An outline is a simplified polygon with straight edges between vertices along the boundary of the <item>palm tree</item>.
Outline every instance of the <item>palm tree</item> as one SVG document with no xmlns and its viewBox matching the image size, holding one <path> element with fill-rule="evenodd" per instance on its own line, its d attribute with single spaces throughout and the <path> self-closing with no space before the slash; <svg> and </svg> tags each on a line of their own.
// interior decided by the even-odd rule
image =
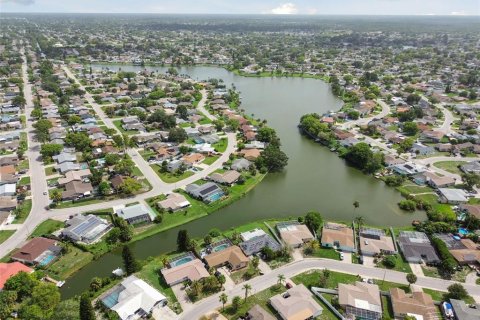
<svg viewBox="0 0 480 320">
<path fill-rule="evenodd" d="M 358 216 L 355 219 L 355 223 L 356 221 L 358 229 L 359 231 L 361 227 L 364 223 L 364 218 L 362 216 Z"/>
<path fill-rule="evenodd" d="M 281 285 L 285 280 L 286 278 L 283 274 L 279 274 L 277 277 L 277 284 Z"/>
<path fill-rule="evenodd" d="M 353 204 L 354 210 L 352 216 L 354 215 L 356 209 L 359 208 L 360 204 L 358 201 L 354 201 Z"/>
<path fill-rule="evenodd" d="M 246 284 L 242 287 L 245 291 L 245 303 L 246 301 L 249 292 L 252 288 L 250 284 Z"/>
<path fill-rule="evenodd" d="M 196 297 L 199 293 L 201 289 L 201 285 L 199 281 L 197 280 L 196 280 L 192 282 L 191 287 L 193 290 L 195 294 Z"/>
<path fill-rule="evenodd" d="M 228 296 L 224 293 L 223 293 L 219 296 L 219 300 L 222 304 L 222 311 L 224 311 L 224 307 L 228 300 Z"/>
</svg>

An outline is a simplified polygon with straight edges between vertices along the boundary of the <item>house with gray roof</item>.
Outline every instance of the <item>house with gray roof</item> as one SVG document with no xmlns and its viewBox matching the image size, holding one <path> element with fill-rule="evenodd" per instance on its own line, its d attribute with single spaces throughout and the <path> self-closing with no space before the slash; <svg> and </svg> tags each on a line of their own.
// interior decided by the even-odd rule
<svg viewBox="0 0 480 320">
<path fill-rule="evenodd" d="M 479 174 L 480 172 L 480 162 L 476 161 L 472 161 L 464 164 L 460 166 L 460 168 L 463 172 L 468 173 L 474 173 Z"/>
<path fill-rule="evenodd" d="M 61 235 L 72 240 L 76 242 L 79 241 L 90 244 L 98 240 L 111 229 L 112 225 L 108 221 L 97 216 L 91 214 L 86 216 L 84 215 L 78 214 L 66 221 L 67 227 L 61 231 Z"/>
<path fill-rule="evenodd" d="M 282 246 L 269 235 L 262 230 L 257 230 L 257 234 L 253 237 L 242 242 L 239 245 L 243 252 L 248 256 L 261 252 L 264 247 L 269 247 L 272 251 L 277 251 L 281 250 Z"/>
<path fill-rule="evenodd" d="M 134 205 L 118 209 L 116 212 L 117 216 L 125 220 L 130 224 L 135 224 L 145 222 L 150 222 L 154 220 L 155 214 L 148 208 L 142 204 Z"/>
<path fill-rule="evenodd" d="M 440 262 L 440 260 L 435 250 L 426 234 L 422 232 L 410 231 L 401 231 L 399 235 L 398 240 L 399 247 L 401 251 L 406 260 L 411 263 L 420 263 L 423 261 L 428 264 L 436 264 Z"/>
<path fill-rule="evenodd" d="M 216 184 L 212 182 L 208 182 L 202 185 L 192 184 L 187 185 L 185 191 L 193 197 L 201 200 L 207 203 L 210 203 L 219 200 L 224 194 L 223 190 Z"/>
<path fill-rule="evenodd" d="M 61 164 L 65 162 L 75 162 L 77 159 L 75 154 L 73 153 L 71 153 L 63 152 L 59 154 L 52 157 L 58 164 Z"/>
<path fill-rule="evenodd" d="M 467 203 L 468 201 L 467 194 L 464 190 L 460 189 L 446 188 L 439 188 L 438 190 L 440 194 L 440 198 L 441 202 L 450 204 L 454 204 Z"/>
<path fill-rule="evenodd" d="M 251 162 L 244 158 L 240 158 L 242 159 L 238 159 L 234 160 L 231 166 L 231 169 L 238 171 L 241 171 L 249 169 Z"/>
<path fill-rule="evenodd" d="M 59 172 L 63 174 L 69 172 L 69 171 L 78 170 L 80 169 L 80 165 L 78 163 L 74 162 L 63 162 L 57 166 L 56 167 L 56 168 Z"/>
<path fill-rule="evenodd" d="M 476 320 L 480 319 L 480 304 L 473 304 L 473 307 L 472 307 L 468 305 L 463 301 L 462 300 L 450 299 L 450 303 L 452 306 L 455 317 L 455 319 L 460 320 Z"/>
</svg>

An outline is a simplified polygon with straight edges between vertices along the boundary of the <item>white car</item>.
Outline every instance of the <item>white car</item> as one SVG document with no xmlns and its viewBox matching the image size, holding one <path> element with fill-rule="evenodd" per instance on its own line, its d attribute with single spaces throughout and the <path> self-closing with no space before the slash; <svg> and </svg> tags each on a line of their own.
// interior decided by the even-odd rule
<svg viewBox="0 0 480 320">
<path fill-rule="evenodd" d="M 344 253 L 342 252 L 340 252 L 340 260 L 344 260 Z"/>
</svg>

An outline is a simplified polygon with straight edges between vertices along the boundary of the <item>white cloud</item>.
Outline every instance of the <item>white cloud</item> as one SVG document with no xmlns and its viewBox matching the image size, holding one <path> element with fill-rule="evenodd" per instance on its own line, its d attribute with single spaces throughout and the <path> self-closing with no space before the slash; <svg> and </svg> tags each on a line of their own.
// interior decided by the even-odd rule
<svg viewBox="0 0 480 320">
<path fill-rule="evenodd" d="M 285 3 L 273 9 L 272 9 L 270 13 L 275 14 L 295 14 L 299 11 L 298 10 L 295 4 L 291 3 Z"/>
<path fill-rule="evenodd" d="M 24 5 L 31 5 L 35 3 L 35 0 L 0 0 L 1 3 L 10 3 Z"/>
<path fill-rule="evenodd" d="M 455 11 L 450 13 L 452 15 L 459 16 L 463 16 L 468 14 L 464 11 Z"/>
</svg>

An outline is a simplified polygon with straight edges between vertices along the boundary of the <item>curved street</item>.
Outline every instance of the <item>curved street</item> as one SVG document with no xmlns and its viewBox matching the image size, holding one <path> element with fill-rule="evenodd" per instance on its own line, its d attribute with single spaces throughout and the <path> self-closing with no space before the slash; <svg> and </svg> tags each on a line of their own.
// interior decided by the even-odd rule
<svg viewBox="0 0 480 320">
<path fill-rule="evenodd" d="M 223 291 L 228 295 L 230 300 L 235 296 L 244 297 L 244 292 L 243 285 L 247 283 L 251 285 L 252 289 L 250 295 L 252 295 L 266 289 L 277 283 L 279 274 L 284 275 L 287 279 L 304 272 L 312 270 L 324 269 L 361 276 L 366 278 L 370 278 L 404 284 L 408 284 L 406 277 L 406 273 L 387 269 L 383 269 L 356 264 L 350 264 L 335 260 L 316 258 L 307 258 L 307 259 L 296 261 L 275 269 L 269 273 L 236 285 L 230 290 Z M 180 319 L 190 320 L 199 318 L 206 313 L 214 309 L 220 308 L 222 305 L 219 301 L 220 292 L 194 304 L 192 308 L 184 312 L 180 315 Z M 446 291 L 447 287 L 456 282 L 430 277 L 419 276 L 416 283 L 419 287 L 442 291 Z M 480 286 L 473 284 L 463 284 L 467 291 L 476 299 L 480 299 Z"/>
</svg>

